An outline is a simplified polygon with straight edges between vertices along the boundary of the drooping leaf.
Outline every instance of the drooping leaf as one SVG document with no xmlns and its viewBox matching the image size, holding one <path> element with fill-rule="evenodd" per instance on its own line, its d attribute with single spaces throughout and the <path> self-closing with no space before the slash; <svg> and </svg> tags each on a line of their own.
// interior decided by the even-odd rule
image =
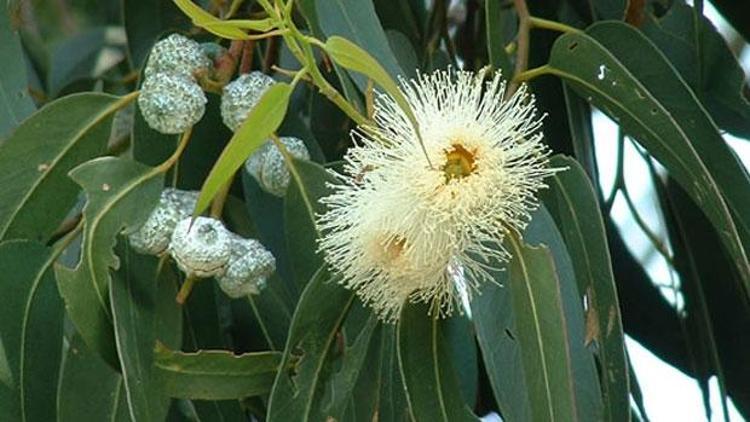
<svg viewBox="0 0 750 422">
<path fill-rule="evenodd" d="M 277 374 L 269 400 L 267 417 L 270 422 L 292 420 L 296 421 L 325 420 L 326 416 L 321 407 L 327 373 L 331 372 L 330 363 L 336 347 L 332 347 L 335 337 L 354 298 L 354 294 L 341 286 L 329 275 L 325 268 L 321 268 L 310 281 L 301 296 L 293 318 L 282 360 L 281 370 Z"/>
<path fill-rule="evenodd" d="M 440 319 L 428 314 L 428 305 L 423 303 L 415 304 L 409 303 L 403 309 L 397 328 L 399 365 L 412 419 L 430 421 L 479 421 L 463 400 L 456 375 L 443 339 L 443 325 Z"/>
<path fill-rule="evenodd" d="M 569 33 L 558 38 L 552 51 L 549 72 L 561 77 L 586 98 L 616 120 L 668 169 L 670 173 L 691 195 L 709 217 L 719 233 L 725 246 L 731 253 L 742 276 L 746 291 L 750 292 L 750 265 L 742 238 L 750 239 L 750 203 L 750 184 L 747 176 L 737 159 L 725 145 L 717 130 L 693 94 L 650 42 L 639 32 L 623 24 L 612 22 L 594 24 L 589 30 L 596 38 L 580 33 Z M 639 68 L 633 63 L 648 59 L 649 69 Z M 656 74 L 674 76 L 649 79 Z M 646 73 L 638 80 L 641 71 Z"/>
<path fill-rule="evenodd" d="M 585 311 L 586 325 L 586 345 L 594 344 L 595 355 L 602 369 L 600 377 L 606 420 L 615 420 L 629 412 L 629 400 L 628 372 L 624 346 L 624 337 L 617 295 L 603 223 L 594 191 L 583 169 L 576 161 L 563 156 L 554 156 L 549 166 L 568 169 L 551 177 L 549 191 L 543 192 L 545 202 L 562 234 L 575 270 L 579 296 L 588 305 Z"/>
<path fill-rule="evenodd" d="M 0 336 L 12 379 L 9 394 L 15 402 L 12 406 L 20 421 L 52 420 L 56 414 L 55 404 L 57 377 L 59 370 L 63 338 L 63 307 L 55 283 L 52 266 L 57 256 L 51 249 L 35 242 L 23 239 L 0 243 L 0 273 L 4 275 L 0 287 L 0 295 L 5 298 L 0 311 Z"/>
<path fill-rule="evenodd" d="M 80 189 L 67 175 L 72 168 L 105 152 L 114 113 L 132 100 L 134 96 L 118 97 L 105 94 L 86 93 L 73 95 L 50 103 L 23 123 L 0 147 L 0 167 L 4 170 L 0 175 L 0 184 L 4 187 L 0 193 L 0 239 L 27 238 L 46 241 L 75 204 Z"/>
<path fill-rule="evenodd" d="M 72 269 L 61 266 L 56 267 L 58 287 L 64 300 L 68 315 L 90 349 L 99 354 L 112 366 L 119 367 L 115 343 L 109 297 L 110 270 L 119 267 L 119 261 L 112 251 L 116 237 L 124 228 L 135 227 L 146 219 L 158 200 L 163 184 L 163 174 L 156 169 L 126 159 L 107 157 L 93 160 L 79 166 L 71 172 L 71 176 L 86 191 L 87 203 L 83 212 L 83 235 L 80 262 Z"/>
<path fill-rule="evenodd" d="M 81 337 L 76 334 L 72 338 L 65 352 L 57 394 L 57 420 L 61 422 L 78 422 L 84 420 L 127 422 L 131 420 L 129 415 L 124 384 L 122 376 L 100 358 L 97 354 L 90 351 Z"/>
<path fill-rule="evenodd" d="M 273 28 L 271 19 L 251 20 L 222 20 L 214 16 L 189 0 L 174 0 L 174 3 L 187 15 L 192 19 L 193 24 L 221 37 L 236 40 L 244 40 L 249 39 L 249 35 L 244 30 L 249 30 L 265 32 Z"/>
<path fill-rule="evenodd" d="M 28 85 L 25 62 L 23 52 L 17 31 L 11 18 L 13 5 L 7 3 L 0 6 L 0 55 L 3 59 L 3 70 L 0 74 L 0 142 L 29 115 L 34 112 L 35 106 L 28 93 L 27 87 Z"/>
<path fill-rule="evenodd" d="M 211 201 L 224 184 L 231 179 L 247 158 L 257 149 L 277 130 L 285 116 L 293 86 L 285 83 L 276 83 L 265 92 L 257 104 L 249 113 L 247 118 L 233 136 L 210 172 L 203 185 L 194 214 L 197 215 L 207 208 Z"/>
<path fill-rule="evenodd" d="M 377 414 L 379 419 L 385 422 L 398 422 L 410 419 L 410 410 L 403 385 L 404 385 L 399 364 L 398 347 L 398 340 L 396 326 L 392 325 L 388 325 L 383 328 L 382 342 L 380 355 L 381 357 L 381 363 L 380 384 L 378 392 Z"/>
<path fill-rule="evenodd" d="M 650 16 L 642 30 L 658 47 L 693 90 L 718 126 L 738 136 L 750 138 L 750 102 L 745 93 L 747 86 L 745 73 L 725 40 L 708 18 L 699 15 L 696 9 L 685 4 L 675 3 L 661 19 Z"/>
<path fill-rule="evenodd" d="M 236 355 L 229 351 L 217 350 L 203 350 L 196 353 L 185 353 L 171 350 L 158 342 L 155 351 L 154 367 L 164 393 L 172 397 L 205 400 L 219 400 L 238 399 L 265 394 L 269 392 L 281 362 L 281 352 L 265 352 Z"/>
<path fill-rule="evenodd" d="M 571 141 L 576 159 L 584 169 L 595 187 L 599 186 L 599 176 L 594 148 L 594 137 L 592 121 L 591 109 L 587 102 L 566 85 L 562 85 L 565 98 L 566 109 L 569 121 Z"/>
<path fill-rule="evenodd" d="M 292 176 L 285 200 L 284 212 L 287 246 L 286 250 L 289 255 L 291 267 L 300 292 L 323 263 L 323 258 L 317 250 L 317 240 L 320 236 L 316 222 L 316 216 L 325 210 L 318 200 L 328 194 L 330 190 L 327 184 L 335 181 L 332 175 L 319 165 L 308 161 L 292 159 L 293 166 L 289 169 Z"/>
<path fill-rule="evenodd" d="M 182 335 L 182 314 L 181 309 L 174 300 L 177 290 L 176 274 L 170 266 L 154 257 L 138 254 L 123 246 L 116 249 L 122 265 L 113 277 L 109 291 L 116 343 L 122 371 L 129 411 L 133 420 L 162 420 L 166 416 L 170 402 L 169 397 L 162 392 L 152 372 L 153 357 L 153 348 L 156 340 L 166 343 L 172 347 L 179 347 Z"/>
</svg>

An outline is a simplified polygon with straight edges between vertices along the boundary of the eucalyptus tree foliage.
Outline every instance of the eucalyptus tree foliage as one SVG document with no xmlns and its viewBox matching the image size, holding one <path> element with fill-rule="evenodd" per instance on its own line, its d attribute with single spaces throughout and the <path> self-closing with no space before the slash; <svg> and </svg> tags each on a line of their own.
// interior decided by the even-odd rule
<svg viewBox="0 0 750 422">
<path fill-rule="evenodd" d="M 716 376 L 725 413 L 730 401 L 747 418 L 750 411 L 750 177 L 724 134 L 749 139 L 750 119 L 747 79 L 736 59 L 750 31 L 749 16 L 729 0 L 713 2 L 739 35 L 727 41 L 704 15 L 704 1 L 544 0 L 232 0 L 5 2 L 0 10 L 0 275 L 0 420 L 446 421 L 477 420 L 493 411 L 507 421 L 621 421 L 649 419 L 625 349 L 625 334 L 700 383 L 710 418 L 708 380 Z M 618 152 L 613 190 L 602 190 L 592 120 L 601 111 L 619 130 L 596 144 Z M 652 193 L 661 230 L 649 226 L 624 169 L 636 158 L 648 169 L 642 189 Z M 650 270 L 650 259 L 634 255 L 627 243 L 639 231 L 668 268 L 666 280 Z M 620 228 L 611 212 L 615 200 L 624 200 L 637 228 Z"/>
</svg>

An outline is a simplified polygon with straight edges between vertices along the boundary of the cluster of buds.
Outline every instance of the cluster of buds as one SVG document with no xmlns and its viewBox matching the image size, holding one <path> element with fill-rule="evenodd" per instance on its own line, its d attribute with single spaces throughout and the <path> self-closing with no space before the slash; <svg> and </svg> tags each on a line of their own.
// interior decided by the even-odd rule
<svg viewBox="0 0 750 422">
<path fill-rule="evenodd" d="M 221 221 L 213 218 L 203 217 L 192 218 L 191 213 L 196 204 L 198 193 L 168 188 L 163 191 L 159 202 L 144 224 L 128 235 L 131 246 L 140 253 L 158 255 L 169 253 L 179 268 L 189 277 L 216 278 L 220 287 L 229 297 L 236 298 L 258 293 L 266 285 L 267 279 L 275 270 L 275 257 L 257 240 L 244 238 L 228 230 Z"/>
<path fill-rule="evenodd" d="M 165 134 L 177 134 L 185 131 L 199 121 L 205 112 L 207 99 L 196 79 L 196 75 L 207 73 L 213 64 L 200 44 L 179 34 L 173 34 L 154 45 L 144 70 L 145 79 L 138 100 L 139 106 L 144 119 L 152 129 Z"/>
<path fill-rule="evenodd" d="M 273 140 L 267 140 L 259 149 L 246 160 L 245 165 L 246 170 L 258 183 L 262 189 L 278 197 L 284 197 L 289 184 L 291 176 L 285 162 L 284 155 Z M 302 140 L 294 137 L 281 137 L 279 140 L 288 154 L 294 158 L 308 160 L 311 158 L 307 148 Z"/>
</svg>

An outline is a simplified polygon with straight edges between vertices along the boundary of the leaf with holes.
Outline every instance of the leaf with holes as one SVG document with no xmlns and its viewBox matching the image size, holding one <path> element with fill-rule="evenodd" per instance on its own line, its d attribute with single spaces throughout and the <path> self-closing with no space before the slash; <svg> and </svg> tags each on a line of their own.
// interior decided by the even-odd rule
<svg viewBox="0 0 750 422">
<path fill-rule="evenodd" d="M 156 169 L 126 159 L 108 157 L 92 160 L 71 171 L 71 176 L 87 193 L 87 203 L 83 212 L 83 238 L 79 263 L 72 269 L 57 265 L 56 270 L 59 291 L 64 300 L 68 315 L 91 350 L 99 354 L 113 367 L 119 367 L 113 329 L 109 298 L 110 270 L 119 267 L 119 260 L 113 253 L 116 236 L 126 227 L 136 227 L 146 219 L 157 202 L 163 186 L 163 174 Z"/>
</svg>

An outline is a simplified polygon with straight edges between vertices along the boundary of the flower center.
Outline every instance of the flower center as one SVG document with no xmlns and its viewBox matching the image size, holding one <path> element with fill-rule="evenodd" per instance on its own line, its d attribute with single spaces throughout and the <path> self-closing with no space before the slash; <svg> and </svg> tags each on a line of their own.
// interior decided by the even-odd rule
<svg viewBox="0 0 750 422">
<path fill-rule="evenodd" d="M 445 163 L 441 168 L 444 173 L 446 179 L 446 183 L 454 179 L 461 179 L 470 175 L 475 169 L 475 157 L 474 153 L 466 149 L 460 144 L 453 144 L 451 149 L 445 151 L 446 157 Z"/>
<path fill-rule="evenodd" d="M 402 254 L 406 245 L 406 239 L 400 236 L 395 236 L 388 240 L 383 246 L 384 257 L 386 260 L 393 261 L 397 260 Z"/>
</svg>

